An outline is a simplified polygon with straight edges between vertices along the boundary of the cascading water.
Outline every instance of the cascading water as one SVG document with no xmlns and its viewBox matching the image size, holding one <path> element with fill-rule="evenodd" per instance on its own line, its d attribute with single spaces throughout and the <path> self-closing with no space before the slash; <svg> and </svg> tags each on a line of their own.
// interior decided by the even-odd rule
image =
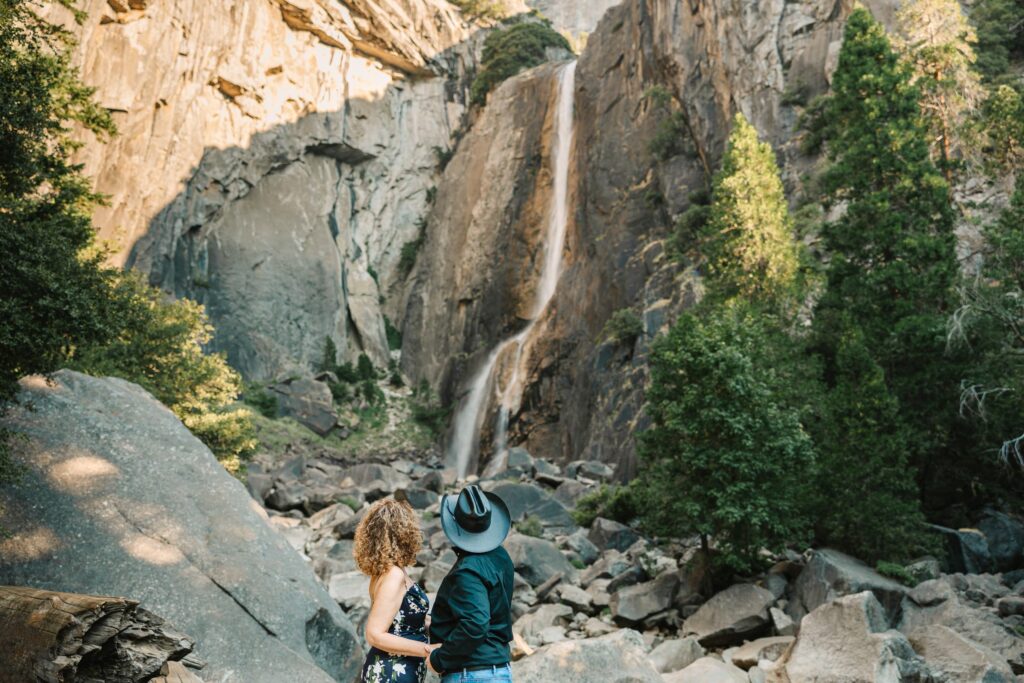
<svg viewBox="0 0 1024 683">
<path fill-rule="evenodd" d="M 448 454 L 449 463 L 455 467 L 460 478 L 466 475 L 475 448 L 478 443 L 488 397 L 495 383 L 494 373 L 499 359 L 511 348 L 515 349 L 511 376 L 500 397 L 499 413 L 495 431 L 495 463 L 504 455 L 507 447 L 507 428 L 510 414 L 518 409 L 523 389 L 520 368 L 525 343 L 537 321 L 541 318 L 555 294 L 561 273 L 569 213 L 569 178 L 571 155 L 574 139 L 574 102 L 576 62 L 566 64 L 559 74 L 555 129 L 551 159 L 553 186 L 543 265 L 537 287 L 530 321 L 522 331 L 498 345 L 490 354 L 469 385 L 469 391 L 455 418 L 453 435 Z"/>
</svg>

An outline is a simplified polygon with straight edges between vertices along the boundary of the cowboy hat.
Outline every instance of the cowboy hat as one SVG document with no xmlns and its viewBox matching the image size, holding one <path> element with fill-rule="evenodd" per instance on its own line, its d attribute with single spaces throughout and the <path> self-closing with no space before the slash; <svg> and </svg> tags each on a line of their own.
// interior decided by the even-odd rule
<svg viewBox="0 0 1024 683">
<path fill-rule="evenodd" d="M 511 526 L 511 519 L 509 511 L 503 500 L 494 493 L 485 492 L 475 485 L 470 485 L 463 489 L 458 496 L 446 495 L 441 500 L 441 523 L 444 533 L 454 546 L 469 553 L 486 553 L 499 546 L 508 534 Z"/>
</svg>

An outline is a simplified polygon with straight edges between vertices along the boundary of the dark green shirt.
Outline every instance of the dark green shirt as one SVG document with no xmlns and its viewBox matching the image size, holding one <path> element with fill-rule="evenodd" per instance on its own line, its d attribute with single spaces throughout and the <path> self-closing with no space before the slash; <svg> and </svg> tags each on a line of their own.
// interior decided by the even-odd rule
<svg viewBox="0 0 1024 683">
<path fill-rule="evenodd" d="M 444 644 L 431 654 L 431 664 L 438 672 L 453 672 L 472 667 L 507 664 L 510 660 L 509 643 L 512 639 L 512 625 L 511 606 L 514 578 L 513 564 L 505 549 L 500 547 L 485 554 L 463 554 L 442 582 L 434 604 L 430 629 L 430 640 Z"/>
</svg>

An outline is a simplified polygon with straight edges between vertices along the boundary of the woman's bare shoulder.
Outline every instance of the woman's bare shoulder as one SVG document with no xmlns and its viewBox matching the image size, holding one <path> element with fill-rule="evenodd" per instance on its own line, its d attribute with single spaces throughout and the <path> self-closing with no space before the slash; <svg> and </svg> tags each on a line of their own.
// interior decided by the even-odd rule
<svg viewBox="0 0 1024 683">
<path fill-rule="evenodd" d="M 400 568 L 396 566 L 392 566 L 383 574 L 372 579 L 370 583 L 370 593 L 372 597 L 377 597 L 396 593 L 405 590 L 405 572 Z"/>
</svg>

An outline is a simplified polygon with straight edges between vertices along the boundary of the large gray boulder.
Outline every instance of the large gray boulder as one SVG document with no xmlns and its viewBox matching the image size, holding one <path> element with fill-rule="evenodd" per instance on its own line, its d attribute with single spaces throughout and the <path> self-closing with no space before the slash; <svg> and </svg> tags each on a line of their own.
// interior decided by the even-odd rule
<svg viewBox="0 0 1024 683">
<path fill-rule="evenodd" d="M 705 655 L 705 651 L 694 637 L 666 640 L 653 649 L 648 656 L 659 672 L 666 673 L 681 670 L 692 664 Z"/>
<path fill-rule="evenodd" d="M 930 625 L 922 628 L 910 635 L 909 639 L 916 652 L 922 656 L 931 670 L 936 683 L 1016 683 L 1017 679 L 1005 660 L 999 655 L 991 650 L 964 637 L 948 627 L 941 625 Z"/>
<path fill-rule="evenodd" d="M 977 526 L 979 531 L 985 536 L 990 555 L 997 571 L 1005 571 L 1017 568 L 1024 564 L 1024 523 L 1018 518 L 993 510 L 988 510 L 978 522 Z"/>
<path fill-rule="evenodd" d="M 823 549 L 814 552 L 807 566 L 800 574 L 792 588 L 791 600 L 788 606 L 789 615 L 797 622 L 805 615 L 820 606 L 838 597 L 859 593 L 867 590 L 872 592 L 885 609 L 890 620 L 896 617 L 907 588 L 898 582 L 883 576 L 861 561 L 837 550 Z"/>
<path fill-rule="evenodd" d="M 539 586 L 557 574 L 562 574 L 567 580 L 576 575 L 575 569 L 553 543 L 544 539 L 513 533 L 505 540 L 504 545 L 512 560 L 517 572 L 534 587 Z"/>
<path fill-rule="evenodd" d="M 550 493 L 541 487 L 531 483 L 506 482 L 493 485 L 489 490 L 500 497 L 508 507 L 513 521 L 520 521 L 527 517 L 536 517 L 543 527 L 553 532 L 572 532 L 578 528 L 566 507 Z"/>
<path fill-rule="evenodd" d="M 889 628 L 884 609 L 870 590 L 858 594 L 842 597 L 819 607 L 804 618 L 799 636 L 793 647 L 785 664 L 790 683 L 929 683 L 930 677 L 927 667 L 914 651 L 904 635 Z"/>
<path fill-rule="evenodd" d="M 608 635 L 586 640 L 569 640 L 546 646 L 530 656 L 512 664 L 513 680 L 517 683 L 597 683 L 662 683 L 661 675 L 646 657 L 642 637 L 638 633 L 627 628 Z"/>
<path fill-rule="evenodd" d="M 684 669 L 667 675 L 663 676 L 664 683 L 748 683 L 749 679 L 745 671 L 723 661 L 712 657 L 703 657 Z"/>
<path fill-rule="evenodd" d="M 620 589 L 611 596 L 610 606 L 613 616 L 621 622 L 636 624 L 653 615 L 671 608 L 680 582 L 677 572 L 665 572 L 652 581 L 637 584 Z"/>
<path fill-rule="evenodd" d="M 288 379 L 270 387 L 277 399 L 278 415 L 282 417 L 290 417 L 320 436 L 325 436 L 337 425 L 338 415 L 334 408 L 331 390 L 326 383 L 311 378 Z"/>
<path fill-rule="evenodd" d="M 640 540 L 640 536 L 628 526 L 615 521 L 599 517 L 592 523 L 589 533 L 588 538 L 598 549 L 603 550 L 613 549 L 623 552 Z"/>
<path fill-rule="evenodd" d="M 989 543 L 984 533 L 977 529 L 953 529 L 935 525 L 929 525 L 932 530 L 940 535 L 945 546 L 946 552 L 945 562 L 947 571 L 958 573 L 968 573 L 977 574 L 992 571 L 995 564 L 989 547 Z"/>
<path fill-rule="evenodd" d="M 208 680 L 252 683 L 349 681 L 357 674 L 362 648 L 348 619 L 315 578 L 310 567 L 268 523 L 265 515 L 239 481 L 228 475 L 205 446 L 189 432 L 173 414 L 138 386 L 118 379 L 101 379 L 61 370 L 50 386 L 41 378 L 23 379 L 21 399 L 33 407 L 14 409 L 0 424 L 27 437 L 15 443 L 15 460 L 27 469 L 20 482 L 0 489 L 0 524 L 12 533 L 0 542 L 0 583 L 97 595 L 119 595 L 138 600 L 196 639 L 196 654 L 209 663 L 202 676 Z"/>
<path fill-rule="evenodd" d="M 764 588 L 751 584 L 737 584 L 715 595 L 684 622 L 681 635 L 687 636 L 694 635 L 704 647 L 728 646 L 741 643 L 745 640 L 761 635 L 767 628 L 769 623 L 768 609 L 774 603 L 774 596 Z"/>
</svg>

